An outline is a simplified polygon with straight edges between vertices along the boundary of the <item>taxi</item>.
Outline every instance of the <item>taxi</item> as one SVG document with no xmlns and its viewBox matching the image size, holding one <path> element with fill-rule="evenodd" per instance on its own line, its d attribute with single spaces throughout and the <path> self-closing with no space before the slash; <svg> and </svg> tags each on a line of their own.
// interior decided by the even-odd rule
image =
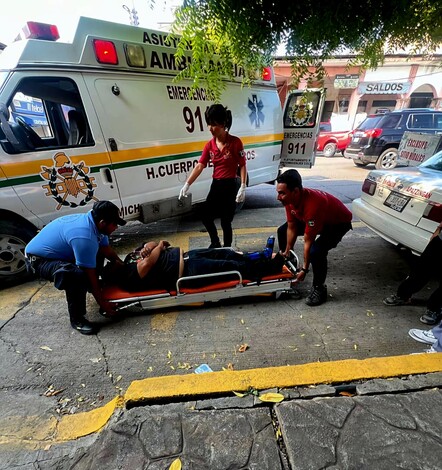
<svg viewBox="0 0 442 470">
<path fill-rule="evenodd" d="M 357 217 L 373 231 L 392 244 L 408 248 L 415 254 L 421 254 L 428 243 L 432 234 L 442 220 L 442 150 L 418 166 L 391 170 L 375 170 L 370 172 L 363 183 L 361 197 L 354 200 L 352 204 L 353 213 Z"/>
</svg>

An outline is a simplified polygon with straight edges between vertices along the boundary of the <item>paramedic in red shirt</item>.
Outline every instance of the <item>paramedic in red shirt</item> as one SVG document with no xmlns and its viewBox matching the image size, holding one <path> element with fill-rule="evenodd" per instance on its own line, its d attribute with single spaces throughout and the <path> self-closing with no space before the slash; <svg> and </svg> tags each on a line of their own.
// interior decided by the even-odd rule
<svg viewBox="0 0 442 470">
<path fill-rule="evenodd" d="M 228 134 L 232 121 L 231 111 L 220 104 L 214 104 L 208 108 L 205 114 L 206 122 L 213 137 L 205 146 L 198 163 L 193 170 L 180 192 L 179 199 L 186 197 L 190 186 L 199 176 L 210 162 L 213 166 L 213 180 L 203 210 L 202 221 L 209 234 L 211 242 L 209 248 L 219 248 L 221 245 L 216 226 L 214 222 L 215 218 L 220 217 L 223 234 L 223 247 L 231 247 L 233 238 L 232 223 L 237 203 L 244 202 L 247 176 L 245 154 L 242 142 L 238 137 Z M 241 185 L 238 190 L 237 183 L 238 168 L 240 173 Z"/>
<path fill-rule="evenodd" d="M 303 264 L 295 282 L 303 281 L 308 273 L 311 264 L 313 272 L 313 281 L 311 289 L 305 303 L 310 306 L 317 306 L 327 301 L 327 288 L 325 284 L 327 272 L 327 257 L 329 250 L 336 247 L 346 233 L 351 229 L 352 213 L 346 208 L 344 204 L 331 194 L 318 190 L 303 188 L 301 175 L 294 169 L 283 172 L 277 179 L 277 197 L 286 209 L 287 222 L 278 228 L 278 240 L 279 248 L 284 256 L 289 256 L 289 252 L 293 247 L 299 234 L 304 236 Z"/>
</svg>

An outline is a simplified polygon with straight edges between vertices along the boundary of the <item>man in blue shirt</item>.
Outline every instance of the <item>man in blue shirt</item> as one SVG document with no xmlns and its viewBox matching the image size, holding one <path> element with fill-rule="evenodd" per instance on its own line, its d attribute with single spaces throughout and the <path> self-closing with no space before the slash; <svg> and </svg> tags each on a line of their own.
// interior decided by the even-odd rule
<svg viewBox="0 0 442 470">
<path fill-rule="evenodd" d="M 98 326 L 86 320 L 86 292 L 91 292 L 103 312 L 112 315 L 115 311 L 113 306 L 102 297 L 98 276 L 102 262 L 106 259 L 118 264 L 123 262 L 110 246 L 108 237 L 118 226 L 126 223 L 119 215 L 118 207 L 109 201 L 97 201 L 89 213 L 63 216 L 51 222 L 40 231 L 27 245 L 25 252 L 32 270 L 41 278 L 51 281 L 58 290 L 65 290 L 71 326 L 82 334 L 95 334 L 98 330 Z"/>
</svg>

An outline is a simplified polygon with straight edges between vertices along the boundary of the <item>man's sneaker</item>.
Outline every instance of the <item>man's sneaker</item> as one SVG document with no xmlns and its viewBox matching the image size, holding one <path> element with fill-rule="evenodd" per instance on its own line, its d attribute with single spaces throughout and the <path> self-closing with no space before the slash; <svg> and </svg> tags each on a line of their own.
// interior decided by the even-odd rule
<svg viewBox="0 0 442 470">
<path fill-rule="evenodd" d="M 411 303 L 411 299 L 404 299 L 400 297 L 395 294 L 393 294 L 383 299 L 383 303 L 386 305 L 391 306 L 399 306 L 406 305 Z"/>
<path fill-rule="evenodd" d="M 426 313 L 425 313 L 420 317 L 420 321 L 425 324 L 432 325 L 439 324 L 442 319 L 442 312 L 441 310 L 437 311 L 434 311 L 427 309 Z"/>
<path fill-rule="evenodd" d="M 98 333 L 99 329 L 97 325 L 91 323 L 85 319 L 82 319 L 78 321 L 71 321 L 71 324 L 72 328 L 78 331 L 82 334 L 87 335 L 92 335 Z"/>
<path fill-rule="evenodd" d="M 323 286 L 312 286 L 312 287 L 309 294 L 306 299 L 305 303 L 310 306 L 316 306 L 320 305 L 326 301 L 327 299 L 327 288 L 324 284 Z"/>
<path fill-rule="evenodd" d="M 432 345 L 436 343 L 437 341 L 431 330 L 411 329 L 410 329 L 408 333 L 410 337 L 419 342 Z"/>
</svg>

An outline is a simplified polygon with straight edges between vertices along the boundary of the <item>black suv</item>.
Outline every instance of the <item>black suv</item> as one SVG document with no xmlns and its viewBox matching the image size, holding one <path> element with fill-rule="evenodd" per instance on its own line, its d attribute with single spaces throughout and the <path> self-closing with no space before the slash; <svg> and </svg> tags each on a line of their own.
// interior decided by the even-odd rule
<svg viewBox="0 0 442 470">
<path fill-rule="evenodd" d="M 376 114 L 368 115 L 366 119 L 353 131 L 353 138 L 344 153 L 344 157 L 353 159 L 355 166 L 364 166 L 370 163 L 375 163 L 376 169 L 393 169 L 398 163 L 398 148 L 403 135 L 405 131 L 411 131 L 423 133 L 442 134 L 442 111 L 436 111 L 432 109 L 423 109 L 411 108 L 394 111 L 384 114 Z"/>
</svg>

